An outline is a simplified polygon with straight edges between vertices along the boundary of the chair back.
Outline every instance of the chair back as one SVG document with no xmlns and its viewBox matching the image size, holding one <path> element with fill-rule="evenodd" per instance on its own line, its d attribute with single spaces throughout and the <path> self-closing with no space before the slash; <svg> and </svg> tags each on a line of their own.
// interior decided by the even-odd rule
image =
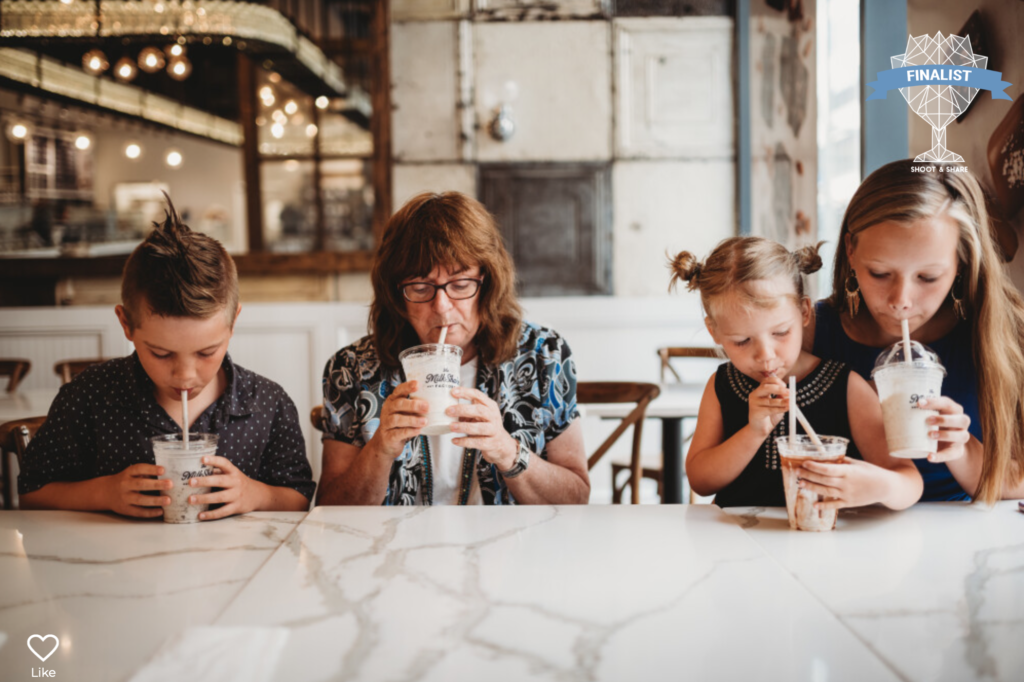
<svg viewBox="0 0 1024 682">
<path fill-rule="evenodd" d="M 31 363 L 28 359 L 12 358 L 0 359 L 0 377 L 4 376 L 8 376 L 7 393 L 11 393 L 15 391 L 21 381 L 31 369 Z"/>
<path fill-rule="evenodd" d="M 85 359 L 68 359 L 57 362 L 54 366 L 54 371 L 61 379 L 62 385 L 69 383 L 79 374 L 90 366 L 104 363 L 111 358 L 87 358 Z"/>
<path fill-rule="evenodd" d="M 683 379 L 675 368 L 671 365 L 671 358 L 709 358 L 723 360 L 722 356 L 716 348 L 706 347 L 664 347 L 657 350 L 660 360 L 660 379 L 662 383 L 666 383 L 666 373 L 670 373 L 674 378 L 675 382 L 679 383 L 683 383 Z"/>
<path fill-rule="evenodd" d="M 648 404 L 660 394 L 660 388 L 656 384 L 632 382 L 579 382 L 577 386 L 577 402 L 582 404 L 593 403 L 636 403 L 634 409 L 625 417 L 608 437 L 588 458 L 588 469 L 592 469 L 629 427 L 633 426 L 633 439 L 630 466 L 632 479 L 635 483 L 631 487 L 633 504 L 640 504 L 640 489 L 638 483 L 641 478 L 641 448 L 642 428 Z"/>
<path fill-rule="evenodd" d="M 45 421 L 46 416 L 41 416 L 10 421 L 0 425 L 0 457 L 2 457 L 3 493 L 5 509 L 12 509 L 15 485 L 11 475 L 8 457 L 11 452 L 15 453 L 20 469 L 30 441 Z"/>
<path fill-rule="evenodd" d="M 317 430 L 322 432 L 324 431 L 323 422 L 323 405 L 317 405 L 312 408 L 310 415 L 310 419 L 312 424 Z"/>
</svg>

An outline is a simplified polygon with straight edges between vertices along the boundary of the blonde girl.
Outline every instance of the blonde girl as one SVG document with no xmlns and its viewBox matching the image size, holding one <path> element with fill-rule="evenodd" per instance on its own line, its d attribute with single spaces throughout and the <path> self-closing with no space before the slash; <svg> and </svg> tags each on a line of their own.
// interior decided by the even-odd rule
<svg viewBox="0 0 1024 682">
<path fill-rule="evenodd" d="M 850 438 L 849 464 L 807 463 L 801 472 L 801 486 L 831 497 L 819 507 L 859 506 L 879 502 L 898 510 L 916 503 L 922 491 L 922 479 L 912 464 L 889 457 L 885 443 L 880 405 L 870 386 L 846 365 L 836 361 L 823 361 L 801 348 L 803 330 L 811 322 L 811 302 L 804 292 L 802 277 L 821 268 L 818 247 L 806 247 L 793 254 L 779 244 L 763 238 L 740 237 L 723 240 L 703 264 L 690 252 L 680 252 L 672 262 L 672 285 L 684 280 L 690 290 L 699 290 L 709 332 L 729 359 L 706 384 L 685 468 L 693 490 L 702 495 L 713 495 L 720 506 L 785 506 L 779 457 L 774 438 L 788 434 L 786 415 L 789 400 L 788 377 L 796 376 L 798 405 L 819 433 Z M 845 480 L 842 488 L 831 484 L 836 478 Z"/>
<path fill-rule="evenodd" d="M 940 413 L 930 419 L 941 446 L 925 460 L 914 460 L 925 480 L 924 500 L 979 499 L 987 503 L 1024 496 L 1024 302 L 1004 271 L 991 228 L 983 191 L 971 173 L 947 172 L 946 167 L 903 160 L 884 165 L 865 180 L 852 198 L 843 220 L 834 271 L 832 297 L 816 305 L 816 323 L 808 328 L 803 346 L 821 357 L 848 362 L 860 375 L 867 376 L 879 351 L 900 336 L 900 319 L 909 319 L 911 336 L 937 351 L 947 370 L 942 397 L 928 401 L 927 407 Z"/>
</svg>

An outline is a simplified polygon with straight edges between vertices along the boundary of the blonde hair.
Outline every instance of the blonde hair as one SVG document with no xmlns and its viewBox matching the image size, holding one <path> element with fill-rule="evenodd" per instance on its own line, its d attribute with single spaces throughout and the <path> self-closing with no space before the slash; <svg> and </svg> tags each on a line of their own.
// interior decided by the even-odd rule
<svg viewBox="0 0 1024 682">
<path fill-rule="evenodd" d="M 164 224 L 154 223 L 154 230 L 131 254 L 123 270 L 121 292 L 122 303 L 129 326 L 134 329 L 141 322 L 141 307 L 144 303 L 151 314 L 164 317 L 187 317 L 205 319 L 221 311 L 227 315 L 229 324 L 233 324 L 239 301 L 238 277 L 235 263 L 219 241 L 202 233 L 194 232 L 182 222 L 169 197 L 164 193 L 167 203 Z"/>
<path fill-rule="evenodd" d="M 854 246 L 859 233 L 879 223 L 890 221 L 905 223 L 945 215 L 953 219 L 958 227 L 958 280 L 962 280 L 966 316 L 970 324 L 982 431 L 984 454 L 980 482 L 972 497 L 991 504 L 998 500 L 1007 477 L 1013 486 L 1020 482 L 1024 471 L 1024 301 L 1002 268 L 1000 252 L 993 233 L 982 188 L 970 172 L 946 173 L 942 164 L 930 165 L 930 172 L 914 172 L 911 168 L 924 166 L 908 159 L 884 165 L 864 180 L 850 202 L 842 223 L 833 276 L 833 292 L 828 302 L 835 310 L 846 312 L 844 289 L 852 270 L 844 247 L 848 236 Z"/>
<path fill-rule="evenodd" d="M 791 252 L 777 242 L 759 237 L 734 237 L 722 241 L 702 263 L 692 252 L 682 251 L 671 260 L 670 267 L 673 273 L 669 286 L 671 291 L 680 280 L 686 282 L 688 291 L 699 290 L 703 307 L 709 318 L 714 319 L 711 303 L 717 297 L 728 292 L 737 292 L 755 307 L 770 308 L 778 304 L 778 297 L 767 298 L 753 294 L 745 285 L 750 282 L 783 276 L 792 282 L 794 294 L 784 296 L 799 305 L 806 297 L 802 276 L 818 271 L 823 266 L 818 251 L 823 242 Z"/>
</svg>

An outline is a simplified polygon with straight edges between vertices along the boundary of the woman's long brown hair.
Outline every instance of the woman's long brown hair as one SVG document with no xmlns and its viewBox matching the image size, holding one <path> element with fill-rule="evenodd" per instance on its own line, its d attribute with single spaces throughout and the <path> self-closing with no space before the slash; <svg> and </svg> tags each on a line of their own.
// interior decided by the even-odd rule
<svg viewBox="0 0 1024 682">
<path fill-rule="evenodd" d="M 385 368 L 396 369 L 400 366 L 398 356 L 401 351 L 420 342 L 407 317 L 405 300 L 399 288 L 404 280 L 426 276 L 438 266 L 457 271 L 478 265 L 483 280 L 477 299 L 480 327 L 474 341 L 482 364 L 497 364 L 515 356 L 519 341 L 522 312 L 516 296 L 514 267 L 492 215 L 476 200 L 457 192 L 447 192 L 442 194 L 422 193 L 409 200 L 389 221 L 384 231 L 371 273 L 374 296 L 370 312 L 369 325 L 381 363 Z"/>
</svg>

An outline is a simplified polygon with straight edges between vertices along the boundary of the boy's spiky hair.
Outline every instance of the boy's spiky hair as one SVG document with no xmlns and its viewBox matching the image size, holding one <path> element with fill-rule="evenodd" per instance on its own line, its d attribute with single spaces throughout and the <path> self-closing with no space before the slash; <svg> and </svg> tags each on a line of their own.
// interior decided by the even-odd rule
<svg viewBox="0 0 1024 682">
<path fill-rule="evenodd" d="M 130 327 L 139 325 L 144 305 L 149 313 L 167 317 L 191 317 L 205 319 L 219 312 L 227 313 L 230 323 L 234 320 L 239 298 L 237 273 L 234 261 L 218 241 L 204 234 L 194 232 L 182 221 L 165 191 L 167 206 L 163 223 L 154 222 L 154 230 L 134 251 L 125 265 L 122 281 L 122 301 Z"/>
</svg>

